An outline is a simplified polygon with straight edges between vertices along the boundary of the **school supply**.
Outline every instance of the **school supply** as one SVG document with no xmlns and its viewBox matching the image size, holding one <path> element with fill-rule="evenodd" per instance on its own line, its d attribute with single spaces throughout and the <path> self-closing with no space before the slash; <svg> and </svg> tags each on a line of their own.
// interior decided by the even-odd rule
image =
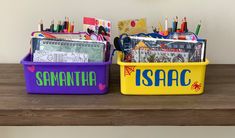
<svg viewBox="0 0 235 138">
<path fill-rule="evenodd" d="M 154 27 L 153 25 L 152 29 L 154 33 L 157 33 L 163 36 L 167 36 L 171 34 L 172 33 L 176 33 L 174 32 L 181 33 L 186 33 L 190 32 L 188 28 L 188 22 L 186 17 L 183 18 L 179 29 L 178 26 L 179 22 L 179 18 L 177 15 L 174 19 L 173 17 L 172 23 L 172 27 L 169 26 L 169 22 L 167 17 L 166 19 L 165 17 L 164 30 L 163 27 L 160 21 L 158 23 L 157 27 Z M 198 23 L 195 33 L 197 35 L 198 35 L 200 31 L 201 23 L 201 21 L 199 25 Z M 139 32 L 142 33 L 146 33 L 144 32 Z"/>
<path fill-rule="evenodd" d="M 101 41 L 83 40 L 79 40 L 73 41 L 69 40 L 57 39 L 39 38 L 32 38 L 32 54 L 34 55 L 36 51 L 37 50 L 41 50 L 51 52 L 69 52 L 80 53 L 84 53 L 88 55 L 89 62 L 101 62 L 105 61 L 106 51 L 106 43 L 105 41 Z"/>
<path fill-rule="evenodd" d="M 188 62 L 189 58 L 189 54 L 188 52 L 170 51 L 160 51 L 159 49 L 153 48 L 145 49 L 147 48 L 138 48 L 140 49 L 135 49 L 131 51 L 132 57 L 132 62 L 143 62 L 148 63 L 165 62 Z"/>
<path fill-rule="evenodd" d="M 58 33 L 42 32 L 33 32 L 32 35 L 32 37 L 39 38 L 54 38 L 68 40 L 91 40 L 100 41 L 104 41 L 103 36 L 101 35 L 96 35 L 95 33 L 91 34 L 86 33 L 86 32 L 70 33 Z"/>
<path fill-rule="evenodd" d="M 74 21 L 72 22 L 71 23 L 68 17 L 65 17 L 65 19 L 62 24 L 62 21 L 58 21 L 58 22 L 55 26 L 55 20 L 52 20 L 50 25 L 49 28 L 44 29 L 43 26 L 44 28 L 43 23 L 43 21 L 41 20 L 38 26 L 38 31 L 40 31 L 55 33 L 53 32 L 62 33 L 60 32 L 67 33 L 73 33 L 74 31 Z"/>
<path fill-rule="evenodd" d="M 196 35 L 200 35 L 199 34 L 201 27 L 201 20 L 200 23 L 197 25 L 195 33 Z"/>
<path fill-rule="evenodd" d="M 34 54 L 33 55 L 33 62 L 70 62 L 83 63 L 88 62 L 88 55 L 83 53 L 71 52 L 51 52 L 50 50 L 50 52 L 46 50 L 36 50 Z"/>
<path fill-rule="evenodd" d="M 50 31 L 52 32 L 56 32 L 54 30 L 54 20 L 52 20 L 50 27 Z"/>
<path fill-rule="evenodd" d="M 165 22 L 165 26 L 164 35 L 168 35 L 168 18 L 166 16 Z"/>
<path fill-rule="evenodd" d="M 125 33 L 131 35 L 141 33 L 147 33 L 147 28 L 146 19 L 144 18 L 140 18 L 142 19 L 125 20 L 119 21 L 118 24 L 118 29 L 120 34 L 124 34 Z"/>
<path fill-rule="evenodd" d="M 154 34 L 145 34 L 145 36 L 129 36 L 127 35 L 121 36 L 120 41 L 116 40 L 115 45 L 117 47 L 123 51 L 124 55 L 124 61 L 127 62 L 201 62 L 205 61 L 205 54 L 206 40 L 198 40 L 196 36 L 191 34 L 190 35 L 186 35 L 187 37 L 185 38 L 193 38 L 191 39 L 186 40 L 177 39 L 172 39 L 172 37 L 174 38 L 174 35 L 170 36 L 169 37 L 164 39 L 156 37 L 157 38 L 153 38 Z M 152 38 L 150 37 L 148 36 L 152 36 Z"/>
<path fill-rule="evenodd" d="M 62 32 L 62 27 L 63 29 L 62 25 L 62 22 L 60 20 L 57 25 L 57 31 L 55 32 Z"/>
<path fill-rule="evenodd" d="M 178 30 L 178 16 L 172 22 L 172 27 L 169 26 L 168 18 L 165 18 L 164 27 L 162 26 L 161 22 L 158 23 L 158 27 L 152 27 L 154 33 L 141 33 L 132 35 L 124 34 L 114 39 L 114 43 L 115 47 L 118 52 L 117 62 L 120 66 L 121 90 L 122 94 L 127 95 L 193 95 L 202 94 L 204 90 L 205 75 L 206 71 L 206 66 L 209 62 L 205 59 L 206 47 L 206 39 L 199 39 L 197 35 L 189 31 L 186 16 L 182 21 L 180 28 Z"/>
<path fill-rule="evenodd" d="M 71 27 L 70 32 L 73 33 L 74 31 L 74 20 L 71 24 Z"/>
<path fill-rule="evenodd" d="M 44 31 L 43 26 L 43 21 L 41 19 L 40 22 L 38 25 L 38 31 Z"/>
<path fill-rule="evenodd" d="M 173 28 L 173 32 L 177 32 L 178 28 L 178 16 L 175 16 L 177 17 L 173 19 L 173 23 L 172 28 Z"/>
<path fill-rule="evenodd" d="M 110 53 L 111 45 L 104 36 L 104 32 L 111 30 L 106 30 L 103 26 L 98 28 L 98 34 L 89 32 L 81 32 L 73 33 L 75 28 L 74 22 L 65 16 L 65 20 L 56 22 L 57 21 L 52 20 L 49 28 L 43 29 L 42 20 L 38 27 L 39 31 L 31 33 L 31 48 L 30 53 L 20 62 L 23 64 L 25 77 L 26 87 L 27 92 L 31 94 L 84 94 L 88 95 L 95 94 L 103 94 L 109 91 L 109 66 L 112 61 L 112 57 Z M 101 21 L 99 22 L 105 23 L 105 21 Z M 108 24 L 110 28 L 110 23 Z"/>
<path fill-rule="evenodd" d="M 96 18 L 84 17 L 83 20 L 83 31 L 86 32 L 91 33 L 89 34 L 95 33 L 101 35 L 105 38 L 106 41 L 110 41 L 111 31 L 111 22 L 106 20 Z"/>
</svg>

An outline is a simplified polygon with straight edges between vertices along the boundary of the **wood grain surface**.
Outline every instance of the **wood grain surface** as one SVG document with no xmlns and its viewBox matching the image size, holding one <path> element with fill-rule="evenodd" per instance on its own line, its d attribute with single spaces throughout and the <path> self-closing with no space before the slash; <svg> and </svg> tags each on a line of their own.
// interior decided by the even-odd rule
<svg viewBox="0 0 235 138">
<path fill-rule="evenodd" d="M 60 125 L 64 126 L 71 125 L 89 125 L 96 126 L 105 125 L 109 126 L 138 125 L 144 126 L 157 125 L 168 125 L 172 126 L 193 125 L 197 126 L 206 125 L 224 125 L 228 126 L 235 125 L 235 65 L 209 65 L 207 70 L 205 92 L 203 95 L 191 96 L 125 96 L 120 94 L 119 66 L 115 65 L 111 65 L 110 89 L 108 94 L 102 95 L 31 95 L 26 93 L 23 70 L 21 65 L 17 64 L 0 64 L 0 126 L 56 126 Z"/>
</svg>

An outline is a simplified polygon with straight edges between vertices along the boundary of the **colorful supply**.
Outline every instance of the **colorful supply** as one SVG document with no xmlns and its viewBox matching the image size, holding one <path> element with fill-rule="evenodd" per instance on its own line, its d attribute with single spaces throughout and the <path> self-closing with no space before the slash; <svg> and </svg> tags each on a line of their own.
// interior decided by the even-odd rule
<svg viewBox="0 0 235 138">
<path fill-rule="evenodd" d="M 106 32 L 111 30 L 105 30 L 106 28 L 99 27 L 98 34 L 94 32 L 93 33 L 83 32 L 74 33 L 74 22 L 70 22 L 69 18 L 67 16 L 64 21 L 58 21 L 57 25 L 55 25 L 54 19 L 51 23 L 49 28 L 43 30 L 43 25 L 42 20 L 38 26 L 39 31 L 32 33 L 32 37 L 31 42 L 32 46 L 30 52 L 20 63 L 23 64 L 26 84 L 26 89 L 28 93 L 33 94 L 88 94 L 86 95 L 95 94 L 103 94 L 108 92 L 109 84 L 109 67 L 112 61 L 112 57 L 110 53 L 111 45 L 104 36 Z M 109 27 L 112 25 L 108 23 Z M 102 25 L 104 22 L 102 20 Z"/>
</svg>

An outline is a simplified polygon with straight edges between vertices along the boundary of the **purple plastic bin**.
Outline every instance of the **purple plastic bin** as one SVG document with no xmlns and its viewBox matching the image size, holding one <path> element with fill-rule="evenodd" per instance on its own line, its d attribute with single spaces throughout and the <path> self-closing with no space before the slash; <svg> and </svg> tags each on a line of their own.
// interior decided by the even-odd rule
<svg viewBox="0 0 235 138">
<path fill-rule="evenodd" d="M 94 63 L 40 63 L 32 62 L 30 53 L 20 62 L 23 64 L 26 84 L 26 89 L 28 93 L 33 94 L 89 94 L 103 94 L 107 92 L 109 87 L 109 67 L 112 60 L 111 56 L 108 62 Z"/>
</svg>

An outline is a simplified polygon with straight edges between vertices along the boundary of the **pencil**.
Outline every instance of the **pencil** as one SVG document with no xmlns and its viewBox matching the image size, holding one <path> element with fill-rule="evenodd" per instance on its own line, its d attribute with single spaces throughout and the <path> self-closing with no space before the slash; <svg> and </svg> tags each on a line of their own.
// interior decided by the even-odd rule
<svg viewBox="0 0 235 138">
<path fill-rule="evenodd" d="M 175 32 L 177 32 L 178 28 L 178 16 L 176 16 L 175 25 Z"/>
<path fill-rule="evenodd" d="M 163 30 L 163 28 L 160 22 L 158 24 L 159 32 L 162 32 Z"/>
<path fill-rule="evenodd" d="M 200 30 L 201 26 L 201 20 L 200 23 L 197 25 L 195 33 L 197 35 L 199 35 Z"/>
<path fill-rule="evenodd" d="M 51 21 L 50 32 L 54 32 L 54 20 Z"/>
<path fill-rule="evenodd" d="M 74 20 L 71 25 L 71 31 L 73 34 L 74 30 Z"/>
<path fill-rule="evenodd" d="M 181 28 L 181 32 L 184 32 L 185 26 L 184 20 L 182 18 Z"/>
<path fill-rule="evenodd" d="M 70 33 L 71 29 L 71 25 L 69 21 L 68 24 L 68 28 L 67 26 L 68 30 L 68 33 Z"/>
<path fill-rule="evenodd" d="M 165 23 L 165 31 L 168 31 L 168 18 L 166 16 Z"/>
<path fill-rule="evenodd" d="M 41 19 L 39 24 L 38 27 L 38 31 L 43 31 L 43 20 Z"/>
<path fill-rule="evenodd" d="M 57 32 L 61 32 L 62 30 L 62 24 L 61 23 L 63 22 L 59 21 L 57 27 Z"/>
<path fill-rule="evenodd" d="M 175 32 L 175 27 L 176 21 L 173 17 L 172 26 L 172 32 Z"/>
<path fill-rule="evenodd" d="M 184 25 L 185 23 L 184 27 L 184 31 L 187 32 L 188 32 L 187 21 L 186 17 L 184 17 Z"/>
</svg>

